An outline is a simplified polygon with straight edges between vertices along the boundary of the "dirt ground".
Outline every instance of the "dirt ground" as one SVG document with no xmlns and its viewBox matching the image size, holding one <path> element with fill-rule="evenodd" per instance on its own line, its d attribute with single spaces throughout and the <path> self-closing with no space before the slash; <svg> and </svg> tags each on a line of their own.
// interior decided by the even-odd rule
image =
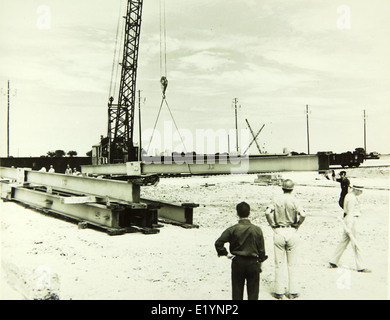
<svg viewBox="0 0 390 320">
<path fill-rule="evenodd" d="M 227 227 L 236 223 L 235 206 L 239 201 L 247 201 L 251 206 L 251 221 L 262 228 L 269 258 L 263 265 L 260 287 L 260 300 L 272 300 L 274 273 L 273 232 L 266 222 L 263 212 L 272 195 L 282 192 L 280 186 L 255 183 L 257 174 L 198 177 L 172 178 L 163 178 L 157 186 L 142 188 L 142 196 L 165 201 L 198 203 L 199 207 L 194 210 L 194 222 L 199 228 L 187 229 L 167 224 L 163 226 L 158 234 L 146 235 L 139 233 L 112 236 L 90 229 L 78 229 L 77 225 L 44 215 L 11 202 L 0 202 L 1 236 L 1 252 L 0 298 L 10 300 L 56 298 L 63 300 L 100 300 L 104 299 L 157 300 L 231 300 L 230 271 L 230 260 L 223 257 L 218 258 L 213 243 Z M 315 172 L 299 172 L 279 173 L 281 178 L 292 178 L 296 184 L 294 192 L 308 213 L 308 217 L 298 232 L 301 238 L 298 269 L 301 300 L 314 300 L 335 299 L 352 300 L 389 299 L 389 167 L 363 168 L 346 169 L 351 182 L 365 185 L 365 190 L 360 199 L 363 211 L 360 222 L 359 244 L 362 248 L 367 266 L 374 272 L 366 274 L 356 272 L 352 248 L 348 247 L 341 260 L 341 268 L 329 269 L 327 263 L 341 237 L 342 227 L 337 219 L 343 213 L 338 206 L 340 185 Z M 366 161 L 372 164 L 389 163 L 389 156 L 376 160 Z"/>
</svg>

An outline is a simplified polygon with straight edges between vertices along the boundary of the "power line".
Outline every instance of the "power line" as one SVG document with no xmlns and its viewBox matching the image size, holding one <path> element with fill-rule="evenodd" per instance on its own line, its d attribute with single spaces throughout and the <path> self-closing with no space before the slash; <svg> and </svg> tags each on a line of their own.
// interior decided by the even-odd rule
<svg viewBox="0 0 390 320">
<path fill-rule="evenodd" d="M 9 156 L 9 132 L 10 114 L 10 82 L 8 79 L 7 86 L 7 159 Z"/>
<path fill-rule="evenodd" d="M 310 147 L 309 130 L 309 112 L 308 105 L 306 105 L 306 114 L 307 130 L 307 148 L 308 152 L 307 150 L 308 156 L 310 153 Z"/>
<path fill-rule="evenodd" d="M 363 112 L 364 120 L 364 147 L 365 153 L 367 153 L 366 138 L 366 120 L 367 118 L 366 111 L 364 108 L 364 114 Z"/>
<path fill-rule="evenodd" d="M 239 99 L 235 98 L 233 100 L 235 111 L 235 125 L 236 141 L 236 149 L 237 153 L 239 152 L 238 139 L 238 129 L 237 116 L 237 112 L 238 104 L 237 106 L 238 100 Z"/>
</svg>

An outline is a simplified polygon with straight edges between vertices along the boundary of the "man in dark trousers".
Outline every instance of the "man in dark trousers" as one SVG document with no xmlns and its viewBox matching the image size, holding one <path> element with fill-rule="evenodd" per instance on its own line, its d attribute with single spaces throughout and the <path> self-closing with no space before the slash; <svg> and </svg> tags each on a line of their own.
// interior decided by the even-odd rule
<svg viewBox="0 0 390 320">
<path fill-rule="evenodd" d="M 248 300 L 258 300 L 259 292 L 259 282 L 262 262 L 268 258 L 265 253 L 264 238 L 261 228 L 252 224 L 249 219 L 250 207 L 246 202 L 241 202 L 236 207 L 237 214 L 239 218 L 239 223 L 225 230 L 215 243 L 215 247 L 219 256 L 228 256 L 228 252 L 224 246 L 228 241 L 230 244 L 230 253 L 234 256 L 232 262 L 231 270 L 232 292 L 232 300 L 243 300 L 244 287 L 246 279 Z"/>
<path fill-rule="evenodd" d="M 346 176 L 346 171 L 341 171 L 339 174 L 340 177 L 335 180 L 340 183 L 341 189 L 340 197 L 339 200 L 339 204 L 341 208 L 344 208 L 344 200 L 349 190 L 350 182 L 348 178 Z"/>
</svg>

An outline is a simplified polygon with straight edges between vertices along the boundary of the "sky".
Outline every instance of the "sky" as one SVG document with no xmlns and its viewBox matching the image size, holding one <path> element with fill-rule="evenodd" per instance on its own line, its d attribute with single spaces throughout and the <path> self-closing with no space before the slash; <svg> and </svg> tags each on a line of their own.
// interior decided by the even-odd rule
<svg viewBox="0 0 390 320">
<path fill-rule="evenodd" d="M 137 89 L 141 91 L 142 146 L 146 146 L 155 123 L 158 119 L 150 151 L 235 152 L 235 111 L 233 99 L 237 98 L 237 118 L 240 152 L 246 149 L 252 139 L 246 119 L 255 133 L 264 125 L 257 139 L 262 152 L 279 153 L 284 150 L 315 153 L 321 151 L 346 152 L 364 146 L 364 109 L 366 113 L 366 146 L 368 152 L 389 153 L 390 121 L 390 2 L 386 0 L 286 0 L 144 0 L 138 64 Z M 117 26 L 125 12 L 127 0 L 45 0 L 0 0 L 0 156 L 7 156 L 7 81 L 10 80 L 10 156 L 41 156 L 52 150 L 76 151 L 83 157 L 107 132 L 107 103 L 110 95 L 117 99 L 119 86 L 115 71 L 122 41 L 117 39 Z M 165 3 L 166 74 L 161 73 L 160 55 L 161 10 Z M 169 80 L 165 102 L 157 118 L 162 98 L 160 78 L 164 74 Z M 138 142 L 138 112 L 134 129 L 135 142 Z M 257 154 L 258 150 L 254 142 L 249 153 Z M 307 126 L 310 140 L 308 145 Z"/>
</svg>

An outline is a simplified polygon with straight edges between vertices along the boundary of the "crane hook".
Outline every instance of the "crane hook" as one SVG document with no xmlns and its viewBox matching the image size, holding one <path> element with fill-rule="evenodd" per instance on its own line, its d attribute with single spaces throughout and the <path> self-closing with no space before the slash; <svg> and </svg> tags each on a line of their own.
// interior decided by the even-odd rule
<svg viewBox="0 0 390 320">
<path fill-rule="evenodd" d="M 163 96 L 164 99 L 165 97 L 165 93 L 168 85 L 168 81 L 166 77 L 164 76 L 162 76 L 160 80 Z"/>
</svg>

